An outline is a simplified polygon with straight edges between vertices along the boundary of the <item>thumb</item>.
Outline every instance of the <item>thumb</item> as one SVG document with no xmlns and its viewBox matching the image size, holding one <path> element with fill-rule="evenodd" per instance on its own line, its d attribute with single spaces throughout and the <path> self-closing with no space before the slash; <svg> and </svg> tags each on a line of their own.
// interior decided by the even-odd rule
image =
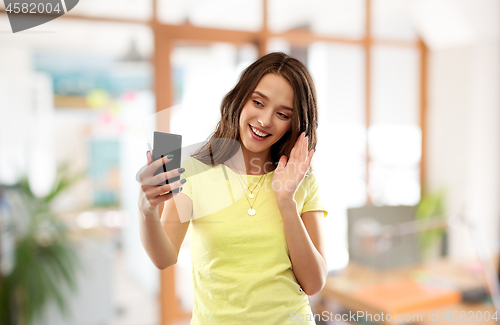
<svg viewBox="0 0 500 325">
<path fill-rule="evenodd" d="M 152 158 L 152 153 L 149 151 L 147 151 L 147 162 L 148 166 L 151 165 L 153 159 Z"/>
</svg>

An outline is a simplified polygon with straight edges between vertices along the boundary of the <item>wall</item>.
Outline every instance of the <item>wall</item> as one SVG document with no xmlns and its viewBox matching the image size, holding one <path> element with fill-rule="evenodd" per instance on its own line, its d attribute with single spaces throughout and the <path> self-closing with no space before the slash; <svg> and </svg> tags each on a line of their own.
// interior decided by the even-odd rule
<svg viewBox="0 0 500 325">
<path fill-rule="evenodd" d="M 470 220 L 476 223 L 484 233 L 490 248 L 493 252 L 498 252 L 500 245 L 500 202 L 498 198 L 500 191 L 500 43 L 496 37 L 482 37 L 476 28 L 476 37 L 474 43 L 450 48 L 430 50 L 429 73 L 427 170 L 426 185 L 429 190 L 445 187 L 447 194 L 446 206 L 448 214 L 463 213 Z M 449 240 L 451 257 L 461 256 L 476 257 L 475 248 L 468 232 L 462 228 L 451 230 Z M 491 11 L 499 5 L 489 2 L 492 6 Z M 500 17 L 495 18 L 500 21 Z"/>
</svg>

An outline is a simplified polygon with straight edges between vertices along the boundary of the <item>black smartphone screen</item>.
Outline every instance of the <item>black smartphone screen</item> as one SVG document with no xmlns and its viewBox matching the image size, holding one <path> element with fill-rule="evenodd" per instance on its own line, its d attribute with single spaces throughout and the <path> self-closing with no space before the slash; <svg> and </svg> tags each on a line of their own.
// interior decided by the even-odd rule
<svg viewBox="0 0 500 325">
<path fill-rule="evenodd" d="M 153 144 L 153 161 L 157 160 L 172 154 L 174 155 L 173 159 L 169 162 L 165 164 L 157 170 L 154 174 L 155 175 L 166 172 L 171 170 L 180 168 L 181 160 L 181 156 L 182 136 L 180 135 L 156 131 L 154 131 Z M 158 186 L 164 185 L 168 183 L 172 183 L 180 179 L 180 175 L 166 180 L 158 184 Z M 179 190 L 176 189 L 172 191 L 178 194 Z"/>
</svg>

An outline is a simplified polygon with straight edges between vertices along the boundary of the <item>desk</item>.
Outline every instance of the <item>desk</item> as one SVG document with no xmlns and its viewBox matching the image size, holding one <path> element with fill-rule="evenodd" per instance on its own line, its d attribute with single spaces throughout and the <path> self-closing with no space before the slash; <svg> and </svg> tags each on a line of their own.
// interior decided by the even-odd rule
<svg viewBox="0 0 500 325">
<path fill-rule="evenodd" d="M 354 313 L 361 311 L 375 315 L 387 314 L 387 311 L 358 299 L 354 293 L 359 288 L 369 285 L 384 283 L 390 283 L 395 281 L 414 278 L 418 274 L 425 274 L 430 275 L 434 278 L 441 278 L 452 282 L 461 290 L 480 286 L 483 282 L 482 274 L 472 274 L 464 263 L 444 259 L 409 267 L 387 270 L 377 270 L 351 262 L 348 266 L 337 275 L 330 276 L 321 294 L 325 301 L 333 300 L 345 309 Z M 471 321 L 467 320 L 471 314 L 466 315 L 465 320 L 460 320 L 460 315 L 457 320 L 453 321 L 451 312 L 457 311 L 459 316 L 461 311 L 467 312 L 471 311 L 484 313 L 488 311 L 492 316 L 495 312 L 493 304 L 489 303 L 467 304 L 460 302 L 434 308 L 427 308 L 411 311 L 411 314 L 421 314 L 423 319 L 416 321 L 400 321 L 396 320 L 372 321 L 378 324 L 434 324 L 498 324 L 495 320 L 483 321 Z M 433 315 L 438 313 L 438 320 L 429 320 L 429 312 Z M 444 319 L 449 310 L 449 320 Z M 353 323 L 352 319 L 347 323 Z"/>
</svg>

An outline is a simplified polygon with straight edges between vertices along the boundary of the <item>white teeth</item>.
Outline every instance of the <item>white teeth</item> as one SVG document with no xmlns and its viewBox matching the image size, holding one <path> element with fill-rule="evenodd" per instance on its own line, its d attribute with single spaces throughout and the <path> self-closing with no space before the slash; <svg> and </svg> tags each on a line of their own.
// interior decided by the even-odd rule
<svg viewBox="0 0 500 325">
<path fill-rule="evenodd" d="M 256 134 L 262 137 L 266 137 L 268 134 L 269 136 L 269 134 L 258 131 L 258 130 L 251 126 L 252 131 Z"/>
</svg>

